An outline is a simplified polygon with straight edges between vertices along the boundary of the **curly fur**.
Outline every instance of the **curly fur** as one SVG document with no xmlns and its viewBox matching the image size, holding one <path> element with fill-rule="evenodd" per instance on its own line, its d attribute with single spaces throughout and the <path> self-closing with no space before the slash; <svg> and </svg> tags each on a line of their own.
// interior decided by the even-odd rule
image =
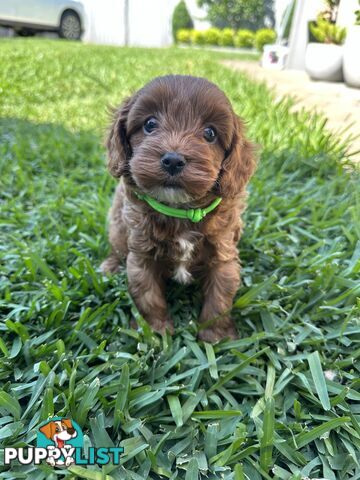
<svg viewBox="0 0 360 480">
<path fill-rule="evenodd" d="M 236 338 L 236 328 L 229 314 L 240 280 L 240 265 L 237 246 L 242 230 L 241 214 L 246 206 L 246 185 L 255 169 L 253 146 L 245 137 L 243 123 L 234 112 L 225 94 L 215 85 L 205 79 L 188 76 L 172 75 L 154 79 L 115 109 L 107 141 L 110 174 L 120 179 L 110 213 L 109 237 L 113 252 L 101 266 L 104 272 L 116 272 L 122 259 L 126 261 L 130 292 L 140 312 L 156 331 L 163 332 L 167 328 L 172 332 L 173 326 L 165 300 L 166 281 L 171 277 L 183 283 L 189 283 L 194 278 L 201 278 L 203 292 L 203 305 L 199 320 L 203 325 L 199 333 L 200 339 L 213 342 L 225 337 Z M 156 212 L 143 201 L 136 198 L 135 191 L 146 193 L 169 205 L 184 208 L 207 207 L 219 194 L 223 199 L 219 206 L 199 223 L 168 217 Z M 171 177 L 161 168 L 160 159 L 165 152 L 179 152 L 187 163 L 179 175 Z M 143 129 L 144 122 L 150 117 L 156 117 L 159 127 L 147 136 Z M 216 129 L 217 141 L 211 145 L 203 137 L 204 128 L 209 126 Z"/>
</svg>

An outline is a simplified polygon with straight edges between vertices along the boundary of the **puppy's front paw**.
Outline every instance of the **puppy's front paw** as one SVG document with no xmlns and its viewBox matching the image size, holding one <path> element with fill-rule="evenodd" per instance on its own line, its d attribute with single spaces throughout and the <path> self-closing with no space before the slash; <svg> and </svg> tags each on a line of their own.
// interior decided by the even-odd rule
<svg viewBox="0 0 360 480">
<path fill-rule="evenodd" d="M 165 321 L 157 319 L 151 322 L 150 324 L 153 330 L 154 330 L 162 335 L 166 334 L 167 329 L 172 336 L 174 333 L 174 326 L 173 321 L 169 316 Z"/>
<path fill-rule="evenodd" d="M 165 334 L 165 333 L 167 329 L 172 336 L 174 333 L 174 326 L 173 322 L 171 318 L 168 318 L 168 319 L 164 321 L 157 319 L 148 322 L 153 330 L 162 335 Z M 130 321 L 130 325 L 132 329 L 136 330 L 138 329 L 138 325 L 134 318 Z"/>
<path fill-rule="evenodd" d="M 234 340 L 239 338 L 234 325 L 229 325 L 225 327 L 218 326 L 210 328 L 206 328 L 199 331 L 198 336 L 199 340 L 209 343 L 215 343 L 221 340 L 226 338 Z"/>
<path fill-rule="evenodd" d="M 120 265 L 119 258 L 114 255 L 110 255 L 107 259 L 104 260 L 100 266 L 100 271 L 105 274 L 113 274 L 118 272 L 120 268 Z"/>
</svg>

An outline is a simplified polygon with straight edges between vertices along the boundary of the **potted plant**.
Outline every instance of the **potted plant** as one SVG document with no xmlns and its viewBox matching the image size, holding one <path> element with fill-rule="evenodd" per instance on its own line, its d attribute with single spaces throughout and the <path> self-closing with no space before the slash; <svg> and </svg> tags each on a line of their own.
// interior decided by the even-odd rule
<svg viewBox="0 0 360 480">
<path fill-rule="evenodd" d="M 353 87 L 360 88 L 360 62 L 359 58 L 360 36 L 360 0 L 359 1 L 359 10 L 355 11 L 355 25 L 349 28 L 348 33 L 344 47 L 344 61 L 343 65 L 344 77 L 345 81 L 349 86 Z"/>
<path fill-rule="evenodd" d="M 317 22 L 310 24 L 311 35 L 316 39 L 318 43 L 312 42 L 308 44 L 305 57 L 305 68 L 308 74 L 313 80 L 331 81 L 342 81 L 343 77 L 343 45 L 346 35 L 346 29 L 338 26 L 323 18 L 318 18 Z"/>
</svg>

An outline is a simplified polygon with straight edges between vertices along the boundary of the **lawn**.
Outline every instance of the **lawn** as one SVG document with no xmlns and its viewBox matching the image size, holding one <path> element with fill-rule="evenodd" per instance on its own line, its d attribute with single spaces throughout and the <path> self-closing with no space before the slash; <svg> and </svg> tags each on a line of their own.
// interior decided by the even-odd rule
<svg viewBox="0 0 360 480">
<path fill-rule="evenodd" d="M 70 416 L 83 427 L 87 445 L 125 447 L 120 466 L 71 467 L 65 473 L 66 478 L 137 480 L 158 479 L 298 480 L 303 479 L 360 480 L 360 323 L 359 319 L 360 269 L 360 178 L 344 158 L 342 141 L 326 131 L 324 119 L 304 112 L 290 114 L 291 102 L 275 100 L 265 87 L 219 65 L 220 54 L 183 50 L 149 50 L 88 46 L 54 40 L 0 40 L 0 54 L 1 274 L 0 327 L 0 446 L 34 445 L 38 424 L 52 415 Z M 113 278 L 102 277 L 97 268 L 108 252 L 106 217 L 115 183 L 106 170 L 103 135 L 108 122 L 107 109 L 152 78 L 168 72 L 205 76 L 219 85 L 229 96 L 237 112 L 247 120 L 249 136 L 262 146 L 258 170 L 251 183 L 245 233 L 239 245 L 243 266 L 243 284 L 235 299 L 233 314 L 242 338 L 212 346 L 196 342 L 199 291 L 170 285 L 169 300 L 176 327 L 175 336 L 162 338 L 152 333 L 140 317 L 128 294 L 125 271 Z M 62 479 L 65 471 L 43 466 L 0 467 L 1 479 Z M 143 327 L 137 332 L 128 326 L 133 315 Z"/>
</svg>

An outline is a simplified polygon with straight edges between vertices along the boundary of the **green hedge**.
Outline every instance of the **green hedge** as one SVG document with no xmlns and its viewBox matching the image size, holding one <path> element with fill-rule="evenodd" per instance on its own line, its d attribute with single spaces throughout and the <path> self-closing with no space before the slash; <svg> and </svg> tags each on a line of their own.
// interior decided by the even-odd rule
<svg viewBox="0 0 360 480">
<path fill-rule="evenodd" d="M 191 29 L 181 29 L 177 32 L 176 37 L 177 42 L 184 44 L 200 45 L 233 46 L 241 48 L 251 48 L 255 47 L 260 51 L 262 51 L 264 45 L 274 43 L 276 39 L 276 32 L 271 29 L 261 29 L 256 32 L 249 30 L 243 29 L 236 31 L 229 28 L 219 29 L 214 27 L 202 31 Z"/>
<path fill-rule="evenodd" d="M 205 38 L 204 31 L 194 30 L 192 30 L 190 36 L 190 40 L 192 44 L 197 45 L 204 45 L 205 43 Z"/>
<path fill-rule="evenodd" d="M 219 43 L 217 43 L 221 46 L 234 46 L 234 37 L 235 33 L 233 29 L 228 28 L 224 28 L 220 33 Z"/>
<path fill-rule="evenodd" d="M 214 28 L 210 28 L 204 32 L 205 42 L 208 45 L 218 45 L 219 43 L 221 32 L 222 31 L 218 28 L 212 27 Z"/>
<path fill-rule="evenodd" d="M 271 44 L 275 43 L 276 39 L 276 33 L 273 29 L 266 29 L 261 29 L 256 32 L 255 37 L 255 47 L 256 47 L 258 51 L 262 52 L 265 44 Z"/>
<path fill-rule="evenodd" d="M 179 29 L 176 33 L 176 39 L 178 42 L 187 44 L 191 43 L 191 30 L 189 29 Z"/>
<path fill-rule="evenodd" d="M 250 30 L 243 29 L 245 30 L 239 30 L 236 34 L 234 40 L 235 46 L 239 47 L 240 48 L 253 48 L 255 43 L 255 32 L 254 32 Z"/>
</svg>

